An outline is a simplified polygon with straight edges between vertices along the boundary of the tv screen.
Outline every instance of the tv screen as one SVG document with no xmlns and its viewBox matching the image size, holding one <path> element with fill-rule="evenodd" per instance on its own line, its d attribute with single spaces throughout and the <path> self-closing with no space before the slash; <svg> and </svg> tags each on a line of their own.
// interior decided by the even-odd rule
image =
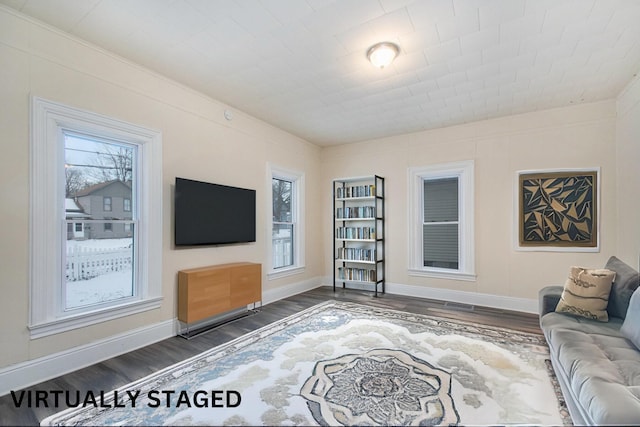
<svg viewBox="0 0 640 427">
<path fill-rule="evenodd" d="M 234 187 L 198 181 L 177 177 L 175 183 L 175 246 L 230 244 L 256 241 L 256 194 L 255 190 Z"/>
</svg>

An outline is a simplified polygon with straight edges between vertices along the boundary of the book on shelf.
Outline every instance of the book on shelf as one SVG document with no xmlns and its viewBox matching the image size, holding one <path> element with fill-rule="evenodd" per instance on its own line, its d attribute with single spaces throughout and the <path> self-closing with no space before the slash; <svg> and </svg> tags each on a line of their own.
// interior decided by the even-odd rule
<svg viewBox="0 0 640 427">
<path fill-rule="evenodd" d="M 342 260 L 363 261 L 374 262 L 376 259 L 376 253 L 375 249 L 361 248 L 341 247 L 337 247 L 337 259 Z"/>
<path fill-rule="evenodd" d="M 348 198 L 365 197 L 370 197 L 375 196 L 375 187 L 374 183 L 369 185 L 349 186 L 341 186 L 336 189 L 336 197 L 340 199 Z"/>
<path fill-rule="evenodd" d="M 359 207 L 338 207 L 336 210 L 336 218 L 341 219 L 374 219 L 376 214 L 375 210 L 375 206 L 361 206 Z"/>
<path fill-rule="evenodd" d="M 341 239 L 364 239 L 368 240 L 375 239 L 375 227 L 338 227 L 336 230 L 336 238 Z"/>
<path fill-rule="evenodd" d="M 338 276 L 340 280 L 346 280 L 368 282 L 376 282 L 376 270 L 372 269 L 368 269 L 345 267 L 338 267 Z"/>
</svg>

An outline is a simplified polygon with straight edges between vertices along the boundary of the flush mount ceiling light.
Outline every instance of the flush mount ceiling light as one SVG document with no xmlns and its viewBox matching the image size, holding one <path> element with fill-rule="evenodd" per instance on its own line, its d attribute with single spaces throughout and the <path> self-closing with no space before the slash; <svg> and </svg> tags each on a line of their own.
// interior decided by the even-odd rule
<svg viewBox="0 0 640 427">
<path fill-rule="evenodd" d="M 389 42 L 382 42 L 376 44 L 369 49 L 367 53 L 367 57 L 372 64 L 378 68 L 382 69 L 391 64 L 391 63 L 399 53 L 399 48 L 396 44 Z"/>
</svg>

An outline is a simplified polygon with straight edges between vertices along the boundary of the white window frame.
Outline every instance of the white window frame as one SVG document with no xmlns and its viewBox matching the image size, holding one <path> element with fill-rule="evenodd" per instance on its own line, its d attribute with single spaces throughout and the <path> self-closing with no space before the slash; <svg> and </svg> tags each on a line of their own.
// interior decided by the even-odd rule
<svg viewBox="0 0 640 427">
<path fill-rule="evenodd" d="M 476 281 L 475 266 L 474 218 L 474 164 L 473 160 L 410 168 L 408 172 L 408 224 L 409 258 L 408 274 L 412 276 L 471 281 Z M 452 178 L 458 177 L 459 217 L 459 263 L 458 270 L 423 266 L 423 251 L 424 180 L 433 179 Z"/>
<path fill-rule="evenodd" d="M 305 205 L 305 177 L 304 173 L 283 168 L 275 165 L 269 164 L 267 168 L 268 173 L 267 181 L 268 185 L 267 209 L 269 229 L 268 230 L 267 261 L 266 265 L 268 265 L 267 279 L 272 280 L 296 274 L 302 273 L 305 269 L 305 223 L 304 219 Z M 294 263 L 290 266 L 273 269 L 273 245 L 272 241 L 273 229 L 273 212 L 272 179 L 280 179 L 292 182 L 292 222 L 294 223 L 293 244 L 294 246 L 293 251 Z"/>
<path fill-rule="evenodd" d="M 162 271 L 156 266 L 161 264 L 162 252 L 162 141 L 160 132 L 94 113 L 36 97 L 31 98 L 30 218 L 30 310 L 29 326 L 31 339 L 35 339 L 153 309 L 159 308 L 162 301 Z M 137 145 L 139 158 L 138 201 L 140 226 L 138 230 L 137 289 L 136 296 L 123 302 L 68 312 L 64 312 L 63 271 L 64 257 L 62 253 L 65 237 L 64 190 L 64 131 L 71 131 L 108 138 Z"/>
</svg>

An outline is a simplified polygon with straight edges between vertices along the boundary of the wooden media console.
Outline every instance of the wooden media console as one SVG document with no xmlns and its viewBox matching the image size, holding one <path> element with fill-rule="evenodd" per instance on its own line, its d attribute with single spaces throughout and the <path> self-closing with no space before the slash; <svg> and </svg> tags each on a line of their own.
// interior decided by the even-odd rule
<svg viewBox="0 0 640 427">
<path fill-rule="evenodd" d="M 261 281 L 261 264 L 245 262 L 241 262 L 182 270 L 178 272 L 178 320 L 187 324 L 187 334 L 179 334 L 189 338 L 202 331 L 196 329 L 195 334 L 189 334 L 189 325 L 198 322 L 242 308 L 262 300 Z M 247 311 L 240 314 L 241 317 L 251 312 Z M 209 325 L 208 329 L 217 325 Z M 235 316 L 232 320 L 239 316 Z"/>
</svg>

